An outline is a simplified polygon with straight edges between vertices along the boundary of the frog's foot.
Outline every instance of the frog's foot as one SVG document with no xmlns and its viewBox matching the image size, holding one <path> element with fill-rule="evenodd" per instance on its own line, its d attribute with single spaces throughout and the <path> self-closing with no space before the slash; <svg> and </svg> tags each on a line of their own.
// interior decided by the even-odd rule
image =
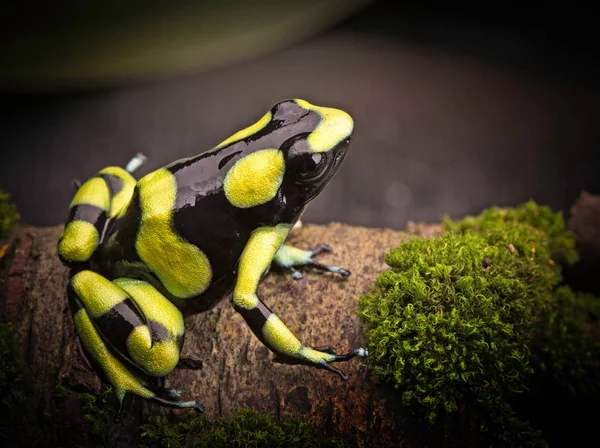
<svg viewBox="0 0 600 448">
<path fill-rule="evenodd" d="M 149 397 L 149 399 L 158 403 L 162 406 L 180 409 L 193 409 L 204 414 L 205 410 L 201 405 L 195 401 L 179 401 L 179 391 L 173 389 L 166 391 L 171 388 L 165 388 L 163 391 L 172 398 L 170 399 L 162 398 L 156 395 Z M 117 404 L 113 417 L 113 421 L 120 424 L 123 407 L 123 398 L 118 397 Z"/>
<path fill-rule="evenodd" d="M 301 272 L 295 267 L 310 266 L 322 271 L 336 273 L 345 278 L 351 274 L 349 270 L 336 266 L 329 266 L 318 262 L 312 257 L 324 252 L 332 252 L 332 248 L 328 244 L 321 243 L 311 250 L 302 250 L 287 244 L 283 244 L 275 255 L 273 261 L 276 265 L 285 270 L 291 272 L 293 279 L 298 280 L 303 278 Z"/>
<path fill-rule="evenodd" d="M 128 163 L 125 168 L 126 171 L 130 173 L 130 174 L 135 172 L 135 171 L 147 161 L 147 157 L 143 154 L 141 153 L 137 153 Z"/>
<path fill-rule="evenodd" d="M 310 365 L 338 374 L 343 380 L 347 380 L 348 376 L 341 370 L 330 365 L 330 363 L 347 361 L 356 357 L 365 358 L 368 356 L 368 351 L 363 348 L 356 349 L 346 354 L 341 355 L 337 355 L 335 350 L 331 347 L 327 346 L 325 347 L 301 347 L 298 354 L 302 356 L 293 356 L 277 354 L 273 360 L 273 362 L 284 364 L 295 365 L 299 364 Z"/>
<path fill-rule="evenodd" d="M 176 401 L 179 401 L 181 397 L 181 391 L 175 388 L 167 387 L 163 387 L 161 393 L 166 396 Z"/>
<path fill-rule="evenodd" d="M 172 408 L 183 409 L 190 408 L 202 413 L 205 412 L 204 408 L 200 404 L 195 401 L 180 401 L 177 399 L 167 399 L 156 396 L 150 398 L 163 406 Z"/>
</svg>

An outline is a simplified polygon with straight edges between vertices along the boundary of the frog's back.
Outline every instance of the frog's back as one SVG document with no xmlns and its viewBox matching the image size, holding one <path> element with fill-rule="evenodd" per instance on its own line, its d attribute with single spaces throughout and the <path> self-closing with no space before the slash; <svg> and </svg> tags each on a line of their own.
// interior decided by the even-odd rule
<svg viewBox="0 0 600 448">
<path fill-rule="evenodd" d="M 307 136 L 312 134 L 322 121 L 321 115 L 293 101 L 286 101 L 276 105 L 256 123 L 237 133 L 212 149 L 199 155 L 174 162 L 147 175 L 138 181 L 131 202 L 125 213 L 111 225 L 104 241 L 101 259 L 106 275 L 142 277 L 151 282 L 180 308 L 194 312 L 210 307 L 232 289 L 238 261 L 253 231 L 258 228 L 284 224 L 293 226 L 307 202 L 302 196 L 304 192 L 292 178 L 286 183 L 286 158 L 289 151 L 302 151 L 312 153 L 308 146 Z M 314 140 L 317 144 L 326 143 L 322 136 Z"/>
<path fill-rule="evenodd" d="M 234 145 L 175 162 L 148 174 L 138 181 L 128 209 L 108 230 L 101 256 L 102 271 L 113 277 L 140 277 L 152 283 L 174 303 L 189 312 L 198 312 L 212 307 L 233 288 L 237 262 L 251 233 L 258 227 L 271 224 L 275 220 L 281 219 L 281 204 L 275 199 L 254 207 L 237 207 L 232 205 L 226 191 L 227 173 L 243 155 Z"/>
</svg>

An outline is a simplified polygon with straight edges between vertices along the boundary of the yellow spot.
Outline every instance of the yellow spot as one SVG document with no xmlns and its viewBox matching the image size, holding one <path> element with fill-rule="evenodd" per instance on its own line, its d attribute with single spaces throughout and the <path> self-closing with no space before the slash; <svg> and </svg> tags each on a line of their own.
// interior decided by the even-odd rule
<svg viewBox="0 0 600 448">
<path fill-rule="evenodd" d="M 104 180 L 98 177 L 93 177 L 85 182 L 77 191 L 70 204 L 70 208 L 76 205 L 85 204 L 93 205 L 105 211 L 108 211 L 110 206 L 110 194 L 107 186 Z"/>
<path fill-rule="evenodd" d="M 127 392 L 134 393 L 144 398 L 151 398 L 154 394 L 144 387 L 138 379 L 116 358 L 111 353 L 94 327 L 85 309 L 81 309 L 74 316 L 75 327 L 80 338 L 84 346 L 96 362 L 98 362 L 110 382 L 114 386 L 118 398 L 122 401 Z"/>
<path fill-rule="evenodd" d="M 230 203 L 237 207 L 248 208 L 265 203 L 274 198 L 282 182 L 285 169 L 285 164 L 282 152 L 277 149 L 264 149 L 250 154 L 237 161 L 228 172 L 224 182 L 224 188 L 225 194 Z"/>
<path fill-rule="evenodd" d="M 107 167 L 101 170 L 98 174 L 108 174 L 117 177 L 123 182 L 123 188 L 113 196 L 111 202 L 110 211 L 107 217 L 112 218 L 124 212 L 132 197 L 136 183 L 136 181 L 131 174 L 122 168 L 114 166 L 115 167 Z"/>
<path fill-rule="evenodd" d="M 263 336 L 269 348 L 278 353 L 279 353 L 291 356 L 297 356 L 302 346 L 299 340 L 294 335 L 275 314 L 271 314 L 265 323 L 262 330 Z"/>
<path fill-rule="evenodd" d="M 316 106 L 304 100 L 296 99 L 295 102 L 304 109 L 316 112 L 321 118 L 317 127 L 307 138 L 309 145 L 314 152 L 322 152 L 329 151 L 342 141 L 350 136 L 353 130 L 354 124 L 352 117 L 344 111 L 338 109 Z"/>
<path fill-rule="evenodd" d="M 283 243 L 290 229 L 290 225 L 286 224 L 280 224 L 274 227 L 263 227 L 254 231 L 247 242 L 240 259 L 236 284 L 233 295 L 233 301 L 238 306 L 247 309 L 253 309 L 258 303 L 258 298 L 256 294 L 259 282 L 263 274 L 270 265 L 276 252 Z"/>
<path fill-rule="evenodd" d="M 172 221 L 177 191 L 177 184 L 174 176 L 167 169 L 160 169 L 143 177 L 138 183 L 138 187 L 142 214 L 140 228 L 136 242 L 136 249 L 141 259 L 158 277 L 167 290 L 176 297 L 184 299 L 198 295 L 205 291 L 212 279 L 212 270 L 207 256 L 197 247 L 182 239 L 173 229 Z"/>
<path fill-rule="evenodd" d="M 127 339 L 127 349 L 134 363 L 146 373 L 153 376 L 165 376 L 171 372 L 175 367 L 179 359 L 179 352 L 174 340 L 160 341 L 152 345 L 151 334 L 147 325 L 135 327 Z"/>
<path fill-rule="evenodd" d="M 182 315 L 179 309 L 151 285 L 143 281 L 132 279 L 120 278 L 122 279 L 116 279 L 113 283 L 128 293 L 133 299 L 147 319 L 153 321 L 158 322 L 164 326 L 173 337 L 184 335 L 184 323 Z"/>
<path fill-rule="evenodd" d="M 271 121 L 272 115 L 270 111 L 269 111 L 254 124 L 244 129 L 239 131 L 233 135 L 216 146 L 215 149 L 221 148 L 230 144 L 244 139 L 256 133 L 262 129 Z"/>
<path fill-rule="evenodd" d="M 291 266 L 304 265 L 308 263 L 310 259 L 310 252 L 300 249 L 290 245 L 284 244 L 279 249 L 275 256 L 275 261 L 281 266 Z"/>
<path fill-rule="evenodd" d="M 114 307 L 128 298 L 127 293 L 104 277 L 94 272 L 85 270 L 78 273 L 72 278 L 71 283 L 75 292 L 82 302 L 85 308 L 90 314 L 92 318 L 97 318 L 105 314 Z"/>
<path fill-rule="evenodd" d="M 79 220 L 75 220 L 68 223 L 65 228 L 59 244 L 58 252 L 62 259 L 74 262 L 83 262 L 89 259 L 94 252 L 99 242 L 99 235 L 95 226 L 90 222 Z"/>
<path fill-rule="evenodd" d="M 302 347 L 299 352 L 300 357 L 315 363 L 329 362 L 334 361 L 336 357 L 335 355 L 322 352 L 315 350 L 309 347 Z"/>
</svg>

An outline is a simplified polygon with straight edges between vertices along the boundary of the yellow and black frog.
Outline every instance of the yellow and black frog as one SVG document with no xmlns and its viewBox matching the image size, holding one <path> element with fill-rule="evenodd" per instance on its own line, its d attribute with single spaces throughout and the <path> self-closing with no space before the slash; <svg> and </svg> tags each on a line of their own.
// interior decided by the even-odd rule
<svg viewBox="0 0 600 448">
<path fill-rule="evenodd" d="M 80 186 L 71 202 L 65 227 L 58 244 L 58 256 L 72 270 L 68 293 L 77 334 L 87 354 L 115 389 L 119 404 L 116 416 L 118 420 L 125 394 L 132 393 L 170 407 L 203 409 L 196 401 L 181 401 L 178 390 L 168 388 L 152 389 L 153 379 L 164 378 L 178 364 L 184 336 L 184 316 L 209 310 L 225 297 L 231 296 L 233 307 L 245 320 L 259 340 L 276 355 L 277 361 L 290 364 L 304 364 L 333 371 L 346 380 L 346 375 L 330 364 L 368 355 L 362 347 L 340 356 L 330 347 L 312 347 L 303 345 L 281 320 L 257 295 L 258 283 L 274 264 L 292 272 L 294 278 L 302 277 L 297 267 L 307 265 L 344 276 L 351 275 L 346 269 L 321 264 L 312 258 L 320 252 L 331 250 L 324 243 L 311 250 L 304 250 L 285 244 L 286 237 L 310 201 L 317 196 L 338 170 L 346 155 L 354 127 L 353 118 L 342 110 L 316 106 L 302 99 L 280 101 L 254 124 L 238 132 L 212 149 L 199 155 L 179 160 L 135 180 L 132 174 L 143 162 L 142 155 L 135 156 L 125 168 L 112 166 L 103 169 Z"/>
</svg>

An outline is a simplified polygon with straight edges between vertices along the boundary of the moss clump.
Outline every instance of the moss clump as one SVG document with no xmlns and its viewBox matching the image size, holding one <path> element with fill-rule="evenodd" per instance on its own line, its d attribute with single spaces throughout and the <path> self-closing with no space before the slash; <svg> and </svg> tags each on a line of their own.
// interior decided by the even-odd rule
<svg viewBox="0 0 600 448">
<path fill-rule="evenodd" d="M 15 206 L 10 201 L 10 195 L 2 190 L 0 190 L 0 238 L 4 237 L 8 233 L 19 218 L 20 217 Z"/>
<path fill-rule="evenodd" d="M 550 307 L 544 310 L 540 320 L 542 324 L 537 327 L 532 343 L 533 360 L 539 382 L 542 377 L 553 382 L 574 395 L 586 395 L 591 396 L 600 394 L 600 299 L 590 294 L 577 292 L 566 286 L 562 286 L 556 290 Z"/>
<path fill-rule="evenodd" d="M 7 442 L 17 435 L 17 416 L 21 415 L 21 409 L 25 400 L 25 396 L 23 387 L 24 367 L 15 350 L 15 330 L 12 323 L 2 323 L 0 326 L 0 441 Z"/>
<path fill-rule="evenodd" d="M 110 446 L 111 438 L 111 434 L 110 430 L 114 411 L 114 392 L 111 386 L 103 384 L 99 394 L 83 393 L 78 393 L 78 399 L 82 405 L 85 420 L 89 425 L 89 431 L 96 448 Z"/>
<path fill-rule="evenodd" d="M 460 403 L 472 404 L 481 410 L 483 428 L 496 428 L 488 433 L 497 443 L 511 445 L 517 435 L 522 438 L 518 444 L 538 446 L 543 444 L 538 432 L 519 420 L 504 399 L 514 392 L 524 391 L 529 376 L 533 373 L 531 339 L 537 326 L 558 307 L 554 292 L 562 280 L 560 263 L 571 263 L 577 260 L 573 234 L 565 231 L 562 216 L 530 201 L 514 209 L 490 208 L 480 215 L 455 222 L 448 218 L 444 219 L 445 235 L 430 240 L 414 239 L 391 250 L 384 259 L 391 269 L 379 275 L 372 291 L 359 299 L 359 314 L 366 327 L 370 356 L 367 361 L 375 373 L 399 389 L 404 403 L 426 411 L 429 421 L 433 422 L 442 414 L 456 411 Z"/>
<path fill-rule="evenodd" d="M 530 244 L 526 234 L 531 232 L 532 228 L 542 232 L 547 240 L 547 247 L 554 262 L 561 264 L 572 264 L 579 260 L 579 256 L 575 248 L 575 235 L 571 232 L 566 230 L 562 213 L 553 212 L 549 207 L 539 205 L 532 200 L 513 208 L 490 207 L 477 216 L 468 216 L 455 222 L 445 215 L 442 226 L 446 230 L 463 234 L 468 231 L 475 231 L 484 235 L 493 244 L 509 243 L 508 238 L 509 234 L 521 234 L 526 237 L 514 239 L 510 242 L 517 249 L 521 249 L 523 244 Z"/>
<path fill-rule="evenodd" d="M 175 448 L 191 447 L 200 448 L 222 448 L 251 447 L 255 448 L 280 447 L 301 448 L 336 447 L 340 448 L 353 446 L 347 442 L 337 439 L 325 439 L 315 433 L 310 425 L 299 420 L 277 422 L 270 415 L 249 410 L 244 410 L 238 412 L 229 418 L 222 418 L 212 421 L 203 415 L 194 414 L 186 417 L 177 422 L 171 422 L 166 416 L 153 416 L 149 418 L 148 422 L 140 427 L 142 434 L 141 447 L 148 448 L 162 447 Z"/>
</svg>

